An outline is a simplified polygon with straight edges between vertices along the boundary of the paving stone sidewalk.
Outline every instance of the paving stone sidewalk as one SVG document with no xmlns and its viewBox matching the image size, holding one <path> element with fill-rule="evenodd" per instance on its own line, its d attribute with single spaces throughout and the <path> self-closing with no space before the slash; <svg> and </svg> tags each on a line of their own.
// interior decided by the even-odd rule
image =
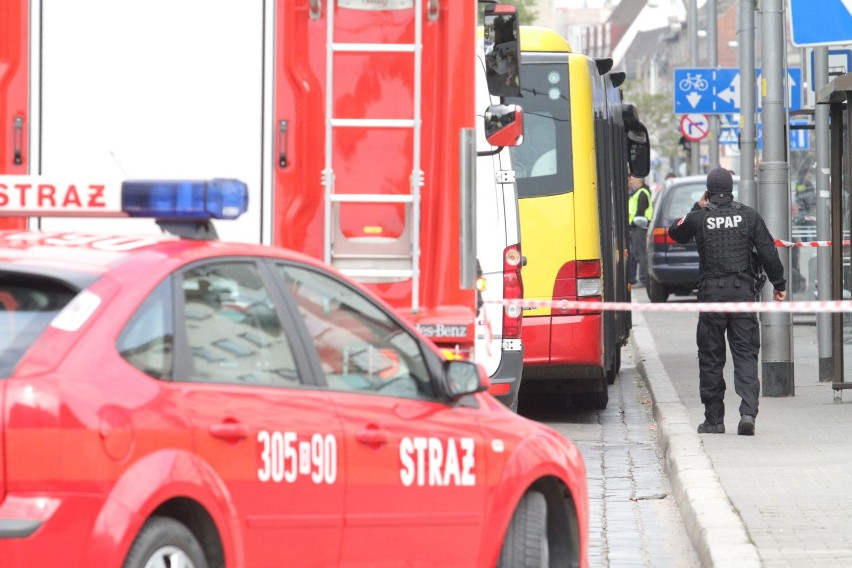
<svg viewBox="0 0 852 568">
<path fill-rule="evenodd" d="M 852 426 L 852 391 L 845 391 L 845 400 L 837 400 L 830 384 L 818 380 L 818 351 L 814 321 L 793 325 L 794 397 L 761 397 L 755 437 L 737 436 L 739 398 L 734 393 L 730 361 L 724 373 L 728 383 L 726 427 L 725 435 L 697 435 L 696 426 L 704 419 L 697 386 L 698 368 L 694 344 L 695 314 L 675 314 L 659 312 L 634 312 L 631 344 L 639 368 L 652 395 L 671 482 L 691 538 L 704 567 L 852 567 Z M 680 329 L 680 339 L 672 340 L 672 328 Z"/>
</svg>

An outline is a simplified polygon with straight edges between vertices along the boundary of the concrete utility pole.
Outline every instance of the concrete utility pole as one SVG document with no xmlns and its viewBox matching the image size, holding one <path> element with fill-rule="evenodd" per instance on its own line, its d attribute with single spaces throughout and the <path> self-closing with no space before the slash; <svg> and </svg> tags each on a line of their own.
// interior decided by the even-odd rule
<svg viewBox="0 0 852 568">
<path fill-rule="evenodd" d="M 708 46 L 708 59 L 709 67 L 714 68 L 718 67 L 717 36 L 717 0 L 707 0 L 708 24 L 707 34 Z M 711 168 L 719 164 L 719 155 L 720 151 L 719 140 L 719 119 L 718 115 L 712 114 L 709 118 L 708 155 Z"/>
<path fill-rule="evenodd" d="M 786 158 L 787 136 L 787 123 L 785 109 L 785 65 L 784 0 L 762 0 L 762 46 L 761 77 L 763 141 L 763 161 L 760 167 L 760 211 L 773 237 L 790 240 L 790 205 L 789 168 Z M 764 396 L 794 396 L 794 369 L 792 359 L 792 316 L 788 313 L 764 312 L 761 317 L 762 327 L 762 380 Z M 787 281 L 788 300 L 791 296 L 792 286 L 790 279 L 790 249 L 785 247 L 779 250 Z M 772 301 L 772 286 L 767 284 L 763 292 L 764 300 Z"/>
<path fill-rule="evenodd" d="M 815 171 L 817 240 L 831 240 L 830 196 L 829 176 L 830 172 L 830 152 L 829 105 L 815 103 L 815 113 L 814 117 L 816 158 Z M 818 358 L 819 382 L 832 382 L 834 376 L 832 350 L 832 315 L 827 313 L 817 313 Z M 820 246 L 817 250 L 817 280 L 819 301 L 828 301 L 832 300 L 831 277 L 831 249 Z M 815 47 L 814 52 L 814 89 L 815 93 L 828 84 L 828 47 Z"/>
<path fill-rule="evenodd" d="M 739 201 L 757 209 L 757 198 L 754 165 L 756 136 L 755 120 L 756 108 L 755 104 L 756 92 L 755 44 L 755 0 L 740 0 L 739 21 L 737 34 L 739 67 L 741 80 L 740 97 L 740 156 L 738 196 Z"/>
<path fill-rule="evenodd" d="M 689 42 L 691 58 L 691 65 L 694 69 L 698 67 L 698 23 L 697 0 L 688 0 L 687 24 L 689 35 Z M 701 173 L 701 155 L 700 142 L 695 141 L 691 143 L 690 162 L 690 174 L 697 175 Z"/>
</svg>

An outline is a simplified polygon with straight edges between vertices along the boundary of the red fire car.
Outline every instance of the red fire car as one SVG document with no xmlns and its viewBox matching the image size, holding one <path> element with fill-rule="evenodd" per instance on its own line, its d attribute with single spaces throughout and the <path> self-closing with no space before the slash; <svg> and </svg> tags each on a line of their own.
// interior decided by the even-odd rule
<svg viewBox="0 0 852 568">
<path fill-rule="evenodd" d="M 246 186 L 232 179 L 207 182 L 124 182 L 120 207 L 124 214 L 158 217 L 162 226 L 180 235 L 147 236 L 0 231 L 0 563 L 5 568 L 37 566 L 215 567 L 220 566 L 587 566 L 588 506 L 584 464 L 576 446 L 553 430 L 515 414 L 485 392 L 489 380 L 477 364 L 449 359 L 363 288 L 315 260 L 284 249 L 215 241 L 210 218 L 232 218 L 246 209 Z M 0 184 L 0 210 L 14 198 L 13 186 Z"/>
</svg>

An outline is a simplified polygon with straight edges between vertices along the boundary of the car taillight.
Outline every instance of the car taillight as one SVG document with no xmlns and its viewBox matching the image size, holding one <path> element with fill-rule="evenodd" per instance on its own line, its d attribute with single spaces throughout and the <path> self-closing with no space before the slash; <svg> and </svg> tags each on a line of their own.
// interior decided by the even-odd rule
<svg viewBox="0 0 852 568">
<path fill-rule="evenodd" d="M 508 300 L 523 299 L 523 284 L 521 274 L 521 267 L 522 257 L 519 244 L 508 246 L 504 251 L 503 280 L 503 298 Z M 513 304 L 504 306 L 503 313 L 502 338 L 507 339 L 513 339 L 520 338 L 523 313 L 522 305 Z"/>
<path fill-rule="evenodd" d="M 553 300 L 558 301 L 563 299 L 571 301 L 602 301 L 602 295 L 601 264 L 600 260 L 582 260 L 580 261 L 570 261 L 564 264 L 557 275 L 554 287 Z M 567 310 L 555 308 L 551 311 L 553 315 L 578 314 L 578 310 Z M 584 311 L 583 314 L 599 313 L 599 311 Z"/>
<path fill-rule="evenodd" d="M 653 229 L 652 234 L 653 238 L 653 242 L 655 245 L 659 245 L 663 244 L 667 245 L 676 244 L 676 242 L 670 237 L 668 233 L 668 229 L 664 227 L 658 227 Z"/>
</svg>

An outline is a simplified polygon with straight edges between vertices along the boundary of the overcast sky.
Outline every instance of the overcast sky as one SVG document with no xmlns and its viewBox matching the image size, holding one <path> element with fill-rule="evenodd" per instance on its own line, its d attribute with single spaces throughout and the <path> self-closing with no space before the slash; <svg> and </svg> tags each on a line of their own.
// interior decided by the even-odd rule
<svg viewBox="0 0 852 568">
<path fill-rule="evenodd" d="M 683 0 L 648 0 L 648 4 L 640 14 L 637 23 L 640 31 L 662 27 L 667 25 L 669 16 L 674 16 L 681 20 L 686 20 L 686 8 Z M 607 4 L 617 5 L 620 0 L 553 0 L 553 8 L 574 9 L 589 9 L 600 8 Z M 698 0 L 699 9 L 704 4 L 706 0 Z"/>
</svg>

